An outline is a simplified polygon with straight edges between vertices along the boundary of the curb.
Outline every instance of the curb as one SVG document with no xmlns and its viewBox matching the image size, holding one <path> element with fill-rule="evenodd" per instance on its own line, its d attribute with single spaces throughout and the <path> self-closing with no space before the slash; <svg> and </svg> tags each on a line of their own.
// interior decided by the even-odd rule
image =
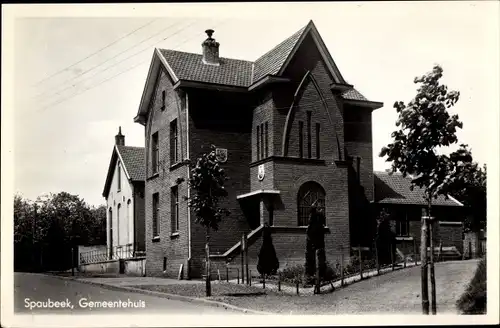
<svg viewBox="0 0 500 328">
<path fill-rule="evenodd" d="M 146 295 L 159 297 L 167 299 L 177 300 L 208 305 L 216 307 L 220 307 L 249 314 L 264 315 L 271 315 L 272 313 L 265 312 L 248 309 L 239 307 L 223 302 L 200 298 L 186 296 L 168 293 L 159 292 L 153 291 L 137 288 L 131 287 L 117 286 L 85 280 L 81 280 L 77 278 L 60 276 L 54 275 L 45 275 L 48 276 L 58 278 L 64 280 L 68 280 L 75 281 L 80 283 L 92 285 L 101 287 L 109 290 L 122 291 L 127 291 Z"/>
</svg>

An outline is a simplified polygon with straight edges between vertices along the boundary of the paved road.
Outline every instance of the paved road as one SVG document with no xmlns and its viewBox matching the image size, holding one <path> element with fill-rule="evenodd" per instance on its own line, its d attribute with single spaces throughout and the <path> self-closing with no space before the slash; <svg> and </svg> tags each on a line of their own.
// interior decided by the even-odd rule
<svg viewBox="0 0 500 328">
<path fill-rule="evenodd" d="M 166 299 L 158 297 L 123 291 L 113 291 L 96 286 L 70 280 L 64 280 L 59 278 L 39 274 L 21 273 L 14 273 L 14 312 L 21 314 L 67 314 L 74 313 L 78 314 L 91 313 L 109 314 L 114 313 L 137 314 L 151 313 L 160 314 L 242 314 L 220 308 L 194 303 Z M 36 302 L 43 307 L 50 301 L 59 302 L 69 307 L 48 308 L 40 307 L 29 308 L 29 302 Z M 111 304 L 115 308 L 93 307 L 91 302 L 115 302 Z M 117 307 L 119 302 L 126 303 L 127 307 Z"/>
</svg>

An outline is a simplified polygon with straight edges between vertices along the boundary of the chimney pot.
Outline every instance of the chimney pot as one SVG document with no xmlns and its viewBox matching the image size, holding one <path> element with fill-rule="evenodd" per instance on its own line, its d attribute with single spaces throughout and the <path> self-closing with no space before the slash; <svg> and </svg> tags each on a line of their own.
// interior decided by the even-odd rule
<svg viewBox="0 0 500 328">
<path fill-rule="evenodd" d="M 115 137 L 115 144 L 118 145 L 124 146 L 125 144 L 125 137 L 121 132 L 121 127 L 120 125 L 118 133 Z"/>
<path fill-rule="evenodd" d="M 219 44 L 212 36 L 214 32 L 214 30 L 212 29 L 208 29 L 204 31 L 207 34 L 208 38 L 202 43 L 202 47 L 203 55 L 202 60 L 204 64 L 213 65 L 217 66 L 220 65 L 219 56 Z"/>
</svg>

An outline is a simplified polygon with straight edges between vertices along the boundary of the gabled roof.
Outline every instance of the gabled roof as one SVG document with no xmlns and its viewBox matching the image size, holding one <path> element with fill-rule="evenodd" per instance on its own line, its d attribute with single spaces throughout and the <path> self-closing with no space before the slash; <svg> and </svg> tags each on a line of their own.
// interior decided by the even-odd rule
<svg viewBox="0 0 500 328">
<path fill-rule="evenodd" d="M 311 36 L 317 47 L 336 83 L 342 85 L 347 85 L 331 56 L 313 22 L 312 21 L 253 62 L 245 60 L 220 58 L 220 65 L 210 65 L 202 63 L 202 55 L 198 54 L 164 49 L 155 49 L 146 81 L 137 116 L 135 122 L 143 122 L 141 117 L 147 113 L 149 103 L 160 67 L 164 68 L 168 73 L 174 84 L 188 82 L 204 83 L 216 86 L 227 86 L 244 90 L 250 90 L 268 77 L 280 77 L 307 35 Z M 364 102 L 368 102 L 366 98 L 349 85 L 350 89 L 340 94 L 344 99 Z"/>
<path fill-rule="evenodd" d="M 424 190 L 420 188 L 416 187 L 411 192 L 410 187 L 412 178 L 408 176 L 406 177 L 399 173 L 390 174 L 386 172 L 374 172 L 374 182 L 375 202 L 383 204 L 394 204 L 417 205 L 426 205 Z M 433 199 L 432 204 L 438 206 L 464 206 L 449 195 L 449 200 L 440 195 L 437 199 Z"/>
<path fill-rule="evenodd" d="M 224 58 L 220 58 L 220 66 L 207 65 L 202 62 L 202 54 L 197 54 L 177 51 L 164 49 L 158 49 L 174 72 L 178 79 L 234 86 L 248 87 L 251 83 L 252 62 L 243 60 Z"/>
<path fill-rule="evenodd" d="M 305 30 L 307 26 L 305 26 L 279 44 L 274 48 L 269 51 L 256 60 L 254 66 L 254 72 L 252 82 L 255 82 L 267 75 L 273 75 L 277 74 L 288 57 L 296 45 Z"/>
<path fill-rule="evenodd" d="M 145 148 L 143 147 L 124 146 L 120 145 L 114 145 L 113 150 L 103 192 L 103 197 L 107 197 L 110 189 L 113 176 L 118 159 L 120 159 L 126 178 L 131 182 L 138 182 L 145 181 Z"/>
</svg>

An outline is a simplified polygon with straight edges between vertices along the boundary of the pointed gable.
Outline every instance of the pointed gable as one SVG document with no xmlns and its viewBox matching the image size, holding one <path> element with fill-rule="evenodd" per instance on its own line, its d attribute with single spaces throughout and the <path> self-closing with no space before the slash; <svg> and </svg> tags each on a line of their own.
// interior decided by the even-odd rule
<svg viewBox="0 0 500 328">
<path fill-rule="evenodd" d="M 274 48 L 259 58 L 255 61 L 254 70 L 252 81 L 254 83 L 259 81 L 259 80 L 267 75 L 273 75 L 277 74 L 286 60 L 287 59 L 301 37 L 307 26 L 304 27 L 282 42 Z"/>
<path fill-rule="evenodd" d="M 102 195 L 107 198 L 111 185 L 111 184 L 118 160 L 122 163 L 123 170 L 127 178 L 130 182 L 145 181 L 145 147 L 137 147 L 118 145 L 114 145 L 112 154 Z"/>
</svg>

